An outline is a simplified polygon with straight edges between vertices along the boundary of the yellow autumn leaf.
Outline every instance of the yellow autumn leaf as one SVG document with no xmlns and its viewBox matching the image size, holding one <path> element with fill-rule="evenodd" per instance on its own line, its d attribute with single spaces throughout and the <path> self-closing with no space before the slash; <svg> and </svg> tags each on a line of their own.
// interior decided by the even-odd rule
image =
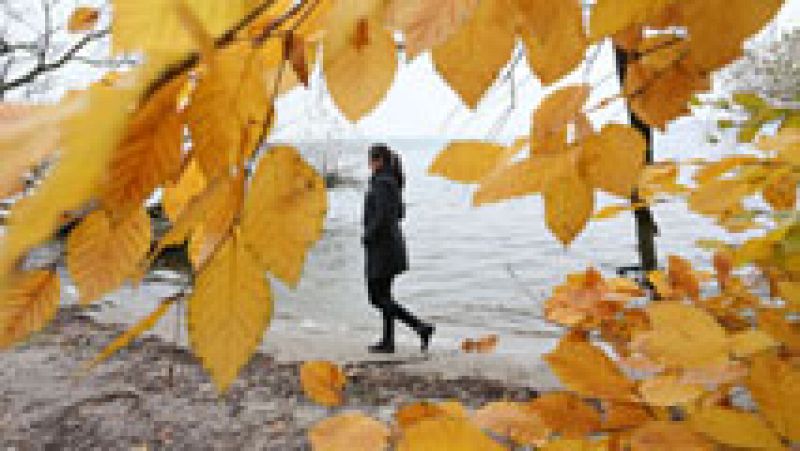
<svg viewBox="0 0 800 451">
<path fill-rule="evenodd" d="M 395 413 L 395 419 L 397 424 L 401 429 L 405 429 L 418 422 L 423 420 L 441 416 L 448 417 L 461 418 L 465 419 L 469 416 L 464 406 L 460 403 L 456 401 L 449 401 L 438 403 L 420 402 L 405 405 L 397 409 Z"/>
<path fill-rule="evenodd" d="M 19 273 L 12 276 L 10 282 L 0 293 L 0 349 L 7 348 L 25 339 L 31 334 L 39 331 L 52 321 L 56 314 L 60 297 L 60 281 L 57 271 L 35 270 L 30 272 Z"/>
<path fill-rule="evenodd" d="M 205 178 L 196 160 L 191 159 L 176 182 L 167 183 L 163 190 L 162 195 L 161 203 L 167 217 L 171 222 L 175 223 L 184 211 L 191 200 L 202 193 L 206 187 L 207 183 Z"/>
<path fill-rule="evenodd" d="M 198 43 L 184 25 L 178 13 L 176 0 L 113 0 L 112 48 L 115 53 L 143 51 L 150 53 L 163 52 L 179 55 L 198 48 Z M 247 6 L 250 0 L 229 0 L 224 2 L 217 0 L 194 0 L 185 4 L 211 36 L 215 37 L 230 29 L 249 12 Z"/>
<path fill-rule="evenodd" d="M 585 228 L 594 211 L 594 192 L 590 185 L 580 176 L 578 169 L 574 168 L 551 181 L 544 191 L 546 222 L 549 230 L 557 237 L 560 242 L 566 246 L 570 245 L 574 240 Z"/>
<path fill-rule="evenodd" d="M 188 239 L 205 240 L 194 244 L 192 257 L 194 266 L 199 269 L 210 254 L 214 252 L 220 241 L 226 239 L 230 233 L 234 218 L 239 210 L 241 195 L 241 180 L 224 178 L 211 181 L 201 193 L 191 199 L 185 206 L 178 217 L 172 220 L 173 225 L 160 239 L 154 250 L 150 253 L 150 257 L 139 270 L 147 270 L 153 261 L 165 248 L 182 244 Z M 212 224 L 209 228 L 209 234 L 204 234 L 202 230 L 198 232 L 197 228 L 202 228 L 207 224 Z"/>
<path fill-rule="evenodd" d="M 789 307 L 794 310 L 800 310 L 800 282 L 793 282 L 785 281 L 779 283 L 779 293 Z"/>
<path fill-rule="evenodd" d="M 244 246 L 238 232 L 234 233 L 223 243 L 197 277 L 194 290 L 188 302 L 188 318 L 189 336 L 192 350 L 210 374 L 212 380 L 220 392 L 224 393 L 256 350 L 271 320 L 273 310 L 270 288 L 265 276 L 251 254 Z"/>
<path fill-rule="evenodd" d="M 693 58 L 703 70 L 709 71 L 717 69 L 731 62 L 741 55 L 743 42 L 766 26 L 784 4 L 784 0 L 762 0 L 755 3 L 749 0 L 687 0 L 680 2 L 682 16 L 690 36 L 689 43 Z"/>
<path fill-rule="evenodd" d="M 428 170 L 429 174 L 441 176 L 452 181 L 466 183 L 478 183 L 488 176 L 503 163 L 505 159 L 512 157 L 509 153 L 509 149 L 501 145 L 487 142 L 475 141 L 453 141 L 438 155 Z"/>
<path fill-rule="evenodd" d="M 597 440 L 585 439 L 569 439 L 562 438 L 550 441 L 538 449 L 544 451 L 610 451 L 611 449 L 608 438 L 602 438 Z"/>
<path fill-rule="evenodd" d="M 325 419 L 314 425 L 309 431 L 308 435 L 313 451 L 382 451 L 387 448 L 390 432 L 386 425 L 361 413 L 345 413 Z"/>
<path fill-rule="evenodd" d="M 102 210 L 95 211 L 86 216 L 72 232 L 67 241 L 67 267 L 80 293 L 80 302 L 84 304 L 94 301 L 117 288 L 123 283 L 136 275 L 140 264 L 145 258 L 150 248 L 152 234 L 150 218 L 145 208 L 140 207 L 120 217 L 112 217 Z"/>
<path fill-rule="evenodd" d="M 555 2 L 548 0 L 512 0 L 521 26 L 520 33 L 527 52 L 528 64 L 544 85 L 549 85 L 570 73 L 583 61 L 588 44 L 583 25 L 583 14 L 581 6 L 578 2 Z"/>
<path fill-rule="evenodd" d="M 235 178 L 227 178 L 220 181 L 221 188 L 201 203 L 207 210 L 199 212 L 189 236 L 189 245 L 188 250 L 190 260 L 194 268 L 200 269 L 216 251 L 221 242 L 229 235 L 239 214 L 242 203 L 243 194 L 242 189 L 244 184 L 240 176 Z"/>
<path fill-rule="evenodd" d="M 441 0 L 437 1 L 423 0 L 394 0 L 391 5 L 389 13 L 392 19 L 392 23 L 403 31 L 405 39 L 405 46 L 407 54 L 411 58 L 444 42 L 466 21 L 473 15 L 480 0 Z"/>
<path fill-rule="evenodd" d="M 663 374 L 643 381 L 639 387 L 639 391 L 644 401 L 652 406 L 665 407 L 690 404 L 700 398 L 704 391 L 703 387 L 697 384 L 684 383 L 678 375 L 674 374 Z"/>
<path fill-rule="evenodd" d="M 603 430 L 607 431 L 611 431 L 636 428 L 654 419 L 648 410 L 643 404 L 627 402 L 608 402 L 604 407 L 605 414 L 602 425 Z"/>
<path fill-rule="evenodd" d="M 728 359 L 728 340 L 727 333 L 710 314 L 696 307 L 676 302 L 658 302 L 647 306 L 647 312 L 652 329 L 637 336 L 636 341 L 642 348 L 645 354 L 656 361 L 667 365 L 692 368 L 725 363 Z M 703 342 L 703 346 L 696 345 Z"/>
<path fill-rule="evenodd" d="M 432 450 L 443 451 L 502 451 L 506 449 L 483 432 L 476 426 L 466 419 L 445 417 L 437 417 L 423 420 L 405 429 L 397 447 L 397 451 L 428 451 Z"/>
<path fill-rule="evenodd" d="M 791 352 L 797 353 L 800 352 L 800 328 L 797 323 L 789 322 L 783 312 L 774 310 L 764 310 L 759 312 L 758 317 L 758 324 L 760 329 L 766 332 L 776 340 L 782 343 Z"/>
<path fill-rule="evenodd" d="M 253 251 L 262 267 L 291 286 L 296 286 L 300 279 L 308 250 L 322 235 L 327 206 L 327 193 L 322 178 L 302 157 L 295 148 L 279 146 L 271 149 L 260 161 L 245 201 L 242 219 L 242 234 L 248 248 Z"/>
<path fill-rule="evenodd" d="M 630 437 L 630 443 L 631 449 L 647 451 L 671 451 L 675 450 L 698 451 L 711 451 L 715 449 L 712 443 L 699 434 L 695 432 L 682 422 L 660 421 L 651 421 L 633 431 Z"/>
<path fill-rule="evenodd" d="M 73 33 L 91 30 L 96 24 L 99 18 L 100 13 L 97 8 L 89 7 L 78 7 L 72 12 L 67 25 L 67 30 Z"/>
<path fill-rule="evenodd" d="M 50 236 L 61 221 L 63 213 L 80 207 L 96 193 L 97 184 L 101 181 L 109 159 L 121 136 L 130 113 L 137 99 L 139 89 L 121 89 L 99 86 L 95 86 L 88 92 L 80 96 L 81 109 L 65 118 L 58 124 L 51 125 L 61 127 L 61 144 L 60 159 L 46 179 L 39 185 L 35 194 L 15 204 L 11 210 L 6 233 L 0 240 L 0 280 L 24 253 Z"/>
<path fill-rule="evenodd" d="M 778 342 L 766 332 L 756 329 L 749 329 L 730 335 L 730 341 L 731 351 L 734 356 L 741 358 L 749 357 L 760 352 L 779 346 Z"/>
<path fill-rule="evenodd" d="M 754 357 L 746 384 L 761 413 L 777 433 L 795 442 L 800 441 L 800 416 L 797 411 L 800 401 L 800 371 L 787 362 L 782 361 L 774 355 L 767 354 Z"/>
<path fill-rule="evenodd" d="M 590 36 L 594 42 L 606 36 L 611 36 L 633 25 L 646 23 L 650 20 L 657 17 L 664 9 L 677 0 L 652 0 L 648 1 L 634 0 L 598 0 L 592 8 L 590 21 L 591 25 Z"/>
<path fill-rule="evenodd" d="M 585 115 L 582 111 L 590 93 L 590 85 L 582 84 L 563 87 L 547 96 L 540 104 L 532 116 L 531 147 L 533 153 L 552 153 L 562 151 L 566 146 L 567 131 L 570 124 L 576 124 L 580 121 L 585 119 Z"/>
<path fill-rule="evenodd" d="M 727 156 L 718 161 L 705 164 L 696 171 L 693 175 L 693 179 L 700 185 L 710 182 L 742 166 L 757 164 L 760 162 L 760 159 L 752 156 L 743 156 L 735 155 L 733 156 Z"/>
<path fill-rule="evenodd" d="M 779 159 L 780 160 L 794 166 L 800 166 L 800 128 L 789 127 L 785 127 L 772 136 L 765 136 L 758 139 L 757 148 L 767 152 L 777 152 Z"/>
<path fill-rule="evenodd" d="M 550 158 L 529 158 L 502 166 L 481 181 L 478 189 L 473 196 L 473 205 L 478 206 L 505 201 L 514 198 L 541 192 L 546 188 L 549 178 Z"/>
<path fill-rule="evenodd" d="M 729 210 L 735 209 L 739 202 L 743 199 L 757 192 L 758 186 L 750 183 L 746 180 L 734 179 L 719 179 L 707 183 L 694 190 L 689 197 L 688 202 L 690 209 L 700 214 L 712 216 L 717 216 Z"/>
<path fill-rule="evenodd" d="M 492 1 L 480 1 L 474 13 L 447 41 L 433 49 L 433 58 L 435 67 L 438 72 L 469 108 L 475 109 L 483 96 L 498 76 L 503 68 L 508 63 L 515 45 L 515 23 L 509 0 L 494 0 Z"/>
<path fill-rule="evenodd" d="M 123 138 L 113 154 L 101 189 L 104 206 L 111 211 L 124 213 L 133 208 L 142 204 L 159 185 L 176 177 L 181 167 L 183 138 L 183 122 L 177 110 L 179 93 L 186 81 L 184 77 L 178 77 L 149 98 L 147 102 L 136 111 L 128 124 Z"/>
<path fill-rule="evenodd" d="M 338 366 L 330 362 L 324 361 L 310 361 L 303 364 L 300 371 L 300 379 L 303 390 L 308 397 L 318 404 L 330 407 L 341 405 L 343 401 L 342 392 L 347 381 L 346 376 Z"/>
<path fill-rule="evenodd" d="M 664 67 L 663 56 L 656 52 L 643 57 L 628 68 L 624 91 L 625 96 L 628 100 L 630 107 L 636 114 L 641 119 L 652 127 L 664 130 L 669 122 L 680 116 L 690 113 L 689 103 L 695 93 L 710 90 L 710 80 L 708 74 L 699 70 L 690 59 L 679 55 L 672 60 L 668 67 Z"/>
<path fill-rule="evenodd" d="M 171 307 L 178 299 L 175 297 L 171 297 L 162 301 L 156 309 L 147 316 L 129 328 L 123 333 L 108 345 L 90 361 L 85 365 L 86 369 L 91 369 L 109 358 L 120 350 L 130 345 L 136 339 L 144 333 L 153 328 L 164 315 L 168 312 Z"/>
<path fill-rule="evenodd" d="M 529 403 L 528 408 L 537 413 L 546 427 L 554 433 L 566 438 L 579 438 L 593 434 L 600 430 L 600 414 L 597 410 L 581 400 L 578 396 L 567 392 L 552 392 L 543 394 Z"/>
<path fill-rule="evenodd" d="M 587 181 L 594 187 L 615 195 L 627 198 L 631 196 L 644 168 L 647 144 L 643 135 L 638 131 L 629 126 L 617 124 L 612 124 L 603 128 L 598 134 L 590 136 L 580 143 L 582 151 L 581 156 L 581 165 Z"/>
<path fill-rule="evenodd" d="M 514 442 L 520 445 L 540 446 L 545 442 L 550 432 L 536 412 L 530 409 L 526 404 L 501 401 L 488 403 L 476 411 L 473 417 L 475 424 L 499 436 L 509 438 Z"/>
<path fill-rule="evenodd" d="M 592 217 L 593 220 L 599 220 L 597 221 L 615 219 L 621 214 L 625 212 L 633 211 L 637 208 L 633 205 L 629 205 L 611 204 L 613 205 L 608 205 L 595 212 Z"/>
<path fill-rule="evenodd" d="M 736 447 L 762 449 L 781 449 L 782 445 L 774 432 L 770 430 L 763 420 L 753 413 L 721 407 L 705 407 L 696 411 L 689 416 L 689 422 L 692 428 L 719 443 Z"/>
<path fill-rule="evenodd" d="M 777 172 L 769 177 L 767 184 L 764 188 L 763 193 L 763 197 L 772 208 L 777 211 L 788 211 L 795 210 L 797 205 L 797 189 L 800 182 L 800 174 L 789 171 L 785 172 Z"/>
<path fill-rule="evenodd" d="M 198 83 L 186 112 L 194 148 L 194 155 L 205 175 L 211 178 L 222 175 L 226 175 L 246 157 L 252 153 L 262 132 L 272 126 L 264 123 L 269 119 L 271 106 L 268 91 L 266 72 L 268 66 L 263 53 L 251 47 L 249 42 L 235 44 L 215 53 L 208 69 Z"/>
<path fill-rule="evenodd" d="M 65 101 L 60 104 L 52 105 L 40 105 L 4 102 L 0 104 L 0 173 L 0 198 L 4 198 L 20 189 L 25 173 L 57 150 L 61 133 L 58 122 L 71 114 L 81 107 L 80 102 L 70 101 Z"/>
<path fill-rule="evenodd" d="M 376 20 L 364 16 L 348 27 L 329 29 L 323 41 L 323 69 L 327 87 L 334 102 L 347 119 L 356 122 L 376 108 L 386 95 L 393 84 L 397 68 L 397 53 L 393 35 Z M 337 47 L 336 42 L 347 42 L 337 50 L 328 51 Z"/>
<path fill-rule="evenodd" d="M 544 355 L 544 359 L 565 387 L 583 396 L 614 400 L 632 400 L 635 386 L 633 381 L 626 377 L 612 360 L 599 348 L 585 341 L 563 338 L 553 352 Z"/>
</svg>

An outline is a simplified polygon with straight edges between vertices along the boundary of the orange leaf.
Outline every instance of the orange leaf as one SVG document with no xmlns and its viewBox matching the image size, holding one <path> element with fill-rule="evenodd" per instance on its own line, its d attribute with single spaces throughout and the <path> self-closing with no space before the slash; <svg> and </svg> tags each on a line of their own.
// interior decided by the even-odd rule
<svg viewBox="0 0 800 451">
<path fill-rule="evenodd" d="M 544 355 L 544 359 L 566 387 L 584 396 L 615 400 L 632 400 L 635 384 L 623 374 L 612 360 L 599 348 L 585 341 L 562 339 L 554 351 Z"/>
<path fill-rule="evenodd" d="M 6 348 L 24 339 L 31 334 L 39 331 L 52 321 L 56 314 L 60 297 L 60 281 L 57 271 L 35 270 L 12 276 L 8 285 L 0 293 L 0 349 Z"/>
<path fill-rule="evenodd" d="M 67 28 L 71 33 L 81 32 L 91 30 L 96 24 L 99 18 L 99 11 L 97 8 L 87 7 L 78 7 L 73 12 L 69 20 Z"/>
<path fill-rule="evenodd" d="M 307 396 L 320 405 L 331 407 L 340 405 L 343 401 L 342 396 L 342 391 L 346 383 L 346 377 L 340 368 L 336 365 L 330 362 L 324 361 L 310 361 L 303 364 L 300 374 L 301 382 L 303 389 Z"/>
</svg>

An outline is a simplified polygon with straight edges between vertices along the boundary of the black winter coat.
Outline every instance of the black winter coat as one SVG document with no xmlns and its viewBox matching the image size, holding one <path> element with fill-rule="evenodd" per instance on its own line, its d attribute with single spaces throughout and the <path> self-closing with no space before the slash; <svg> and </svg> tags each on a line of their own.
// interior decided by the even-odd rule
<svg viewBox="0 0 800 451">
<path fill-rule="evenodd" d="M 404 208 L 401 191 L 396 180 L 391 174 L 384 172 L 378 172 L 371 177 L 365 200 L 364 223 L 365 230 L 363 240 L 366 254 L 365 269 L 367 278 L 387 278 L 395 276 L 408 270 L 409 266 L 405 241 L 401 229 L 400 222 L 404 216 Z"/>
</svg>

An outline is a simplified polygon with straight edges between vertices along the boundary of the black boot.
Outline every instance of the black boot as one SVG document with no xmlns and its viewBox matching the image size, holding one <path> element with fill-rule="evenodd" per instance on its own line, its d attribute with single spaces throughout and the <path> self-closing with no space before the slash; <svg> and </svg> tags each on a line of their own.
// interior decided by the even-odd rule
<svg viewBox="0 0 800 451">
<path fill-rule="evenodd" d="M 383 337 L 381 341 L 374 345 L 369 346 L 367 350 L 371 353 L 386 354 L 391 354 L 395 352 L 394 335 L 394 319 L 390 312 L 384 310 L 382 311 L 383 317 Z"/>
</svg>

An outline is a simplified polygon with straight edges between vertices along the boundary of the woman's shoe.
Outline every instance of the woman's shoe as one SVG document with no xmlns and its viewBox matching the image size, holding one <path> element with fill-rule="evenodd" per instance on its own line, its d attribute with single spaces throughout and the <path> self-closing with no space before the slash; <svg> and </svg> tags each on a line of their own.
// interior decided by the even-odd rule
<svg viewBox="0 0 800 451">
<path fill-rule="evenodd" d="M 421 349 L 423 353 L 428 351 L 431 339 L 435 331 L 435 325 L 427 324 L 422 326 L 419 332 L 420 337 L 421 341 Z"/>
<path fill-rule="evenodd" d="M 395 352 L 395 348 L 393 344 L 380 342 L 380 343 L 374 345 L 370 345 L 368 348 L 369 353 L 380 354 L 391 354 Z"/>
</svg>

